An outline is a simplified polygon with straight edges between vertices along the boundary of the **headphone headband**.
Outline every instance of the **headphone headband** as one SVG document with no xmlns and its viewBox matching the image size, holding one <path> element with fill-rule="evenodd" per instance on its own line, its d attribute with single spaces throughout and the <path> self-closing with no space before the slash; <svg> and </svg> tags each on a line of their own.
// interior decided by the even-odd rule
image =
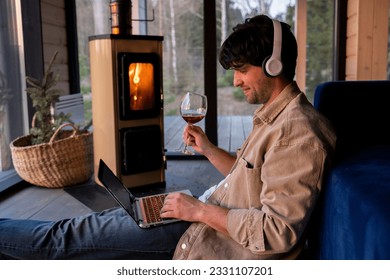
<svg viewBox="0 0 390 280">
<path fill-rule="evenodd" d="M 278 20 L 273 20 L 274 34 L 273 51 L 271 56 L 267 57 L 263 62 L 263 70 L 267 76 L 271 77 L 275 77 L 279 75 L 282 71 L 283 70 L 283 66 L 281 58 L 282 44 L 282 31 L 281 24 Z"/>
</svg>

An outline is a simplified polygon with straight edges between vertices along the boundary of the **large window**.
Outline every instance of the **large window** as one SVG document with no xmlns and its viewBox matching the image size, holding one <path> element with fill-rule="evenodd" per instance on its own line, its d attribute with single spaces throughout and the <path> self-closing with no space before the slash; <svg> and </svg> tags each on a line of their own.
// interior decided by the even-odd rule
<svg viewBox="0 0 390 280">
<path fill-rule="evenodd" d="M 148 22 L 148 35 L 157 35 L 164 36 L 163 57 L 163 65 L 164 105 L 164 114 L 167 116 L 178 115 L 180 103 L 181 99 L 187 91 L 191 91 L 200 93 L 204 93 L 204 49 L 203 26 L 204 15 L 203 14 L 203 1 L 184 0 L 180 1 L 172 0 L 167 1 L 157 0 L 148 0 L 147 4 L 149 16 L 153 11 L 156 16 L 156 20 Z"/>
<path fill-rule="evenodd" d="M 232 28 L 239 23 L 243 22 L 247 18 L 261 14 L 265 14 L 271 17 L 290 24 L 294 21 L 293 15 L 294 17 L 295 0 L 272 0 L 254 1 L 236 0 L 232 1 L 220 0 L 217 3 L 217 16 L 219 19 L 220 26 L 217 27 L 218 39 L 217 45 L 220 46 L 226 38 L 232 31 Z M 245 98 L 240 88 L 233 87 L 233 71 L 225 71 L 218 63 L 218 114 L 223 116 L 230 115 L 252 116 L 254 111 L 258 108 L 259 105 L 249 105 L 245 100 Z"/>
<path fill-rule="evenodd" d="M 133 2 L 133 34 L 154 35 L 163 36 L 163 69 L 164 113 L 167 125 L 169 118 L 179 116 L 179 106 L 182 96 L 188 91 L 204 93 L 205 83 L 204 70 L 205 56 L 204 27 L 204 2 L 188 0 L 140 0 Z M 315 86 L 320 83 L 332 79 L 333 13 L 333 0 L 324 1 L 307 1 L 306 60 L 306 69 L 304 90 L 310 100 L 312 100 Z M 295 30 L 297 0 L 266 0 L 258 1 L 236 0 L 216 0 L 216 53 L 218 53 L 219 47 L 235 25 L 241 22 L 246 18 L 259 14 L 267 14 L 274 18 L 287 22 Z M 76 0 L 77 8 L 81 90 L 86 96 L 90 95 L 88 40 L 88 36 L 111 33 L 110 10 L 106 0 Z M 217 116 L 244 116 L 249 118 L 258 106 L 247 104 L 240 90 L 232 86 L 232 71 L 225 71 L 217 62 Z M 89 98 L 85 98 L 87 115 L 90 110 Z M 177 121 L 178 126 L 186 123 Z M 169 130 L 169 124 L 164 127 Z"/>
<path fill-rule="evenodd" d="M 304 87 L 300 89 L 305 92 L 309 100 L 312 102 L 315 88 L 318 84 L 332 79 L 333 68 L 333 50 L 334 0 L 328 0 L 324 1 L 308 1 L 304 3 L 306 12 L 305 38 L 306 42 L 305 46 L 301 45 L 298 47 L 306 47 L 305 52 L 306 56 L 305 63 L 305 67 L 306 71 L 304 79 L 305 80 Z M 248 17 L 263 13 L 289 24 L 293 32 L 296 32 L 296 9 L 301 7 L 297 7 L 297 1 L 293 0 L 273 0 L 253 1 L 253 2 L 237 0 L 231 1 L 220 0 L 221 10 L 221 22 L 225 19 L 227 24 L 218 26 L 218 32 L 220 32 L 221 44 L 226 33 L 230 33 L 233 26 Z M 218 115 L 232 115 L 251 114 L 257 106 L 253 105 L 252 107 L 244 102 L 244 98 L 240 90 L 231 86 L 232 82 L 232 72 L 222 70 L 219 66 L 218 75 L 218 98 L 219 102 Z M 226 15 L 223 14 L 224 8 Z"/>
<path fill-rule="evenodd" d="M 133 34 L 163 36 L 163 80 L 164 102 L 164 113 L 165 117 L 178 116 L 181 99 L 187 91 L 204 93 L 204 57 L 203 22 L 203 1 L 183 0 L 141 0 L 132 2 Z M 81 91 L 85 95 L 86 113 L 86 119 L 90 118 L 90 109 L 89 98 L 91 94 L 89 60 L 88 37 L 92 35 L 107 34 L 111 33 L 110 10 L 109 3 L 104 0 L 76 0 L 77 9 L 80 75 Z"/>
<path fill-rule="evenodd" d="M 21 17 L 19 1 L 8 0 L 4 0 L 0 2 L 0 191 L 17 182 L 20 180 L 13 169 L 9 144 L 14 138 L 25 134 L 25 129 L 26 117 L 25 112 L 28 111 L 24 107 L 26 103 L 26 99 L 22 79 L 24 79 L 24 67 L 20 67 L 21 63 L 22 43 L 20 31 Z"/>
<path fill-rule="evenodd" d="M 307 30 L 306 67 L 306 88 L 304 89 L 310 101 L 312 101 L 314 96 L 314 92 L 317 85 L 324 82 L 332 80 L 333 74 L 333 46 L 334 24 L 334 0 L 324 0 L 322 1 L 307 1 Z"/>
</svg>

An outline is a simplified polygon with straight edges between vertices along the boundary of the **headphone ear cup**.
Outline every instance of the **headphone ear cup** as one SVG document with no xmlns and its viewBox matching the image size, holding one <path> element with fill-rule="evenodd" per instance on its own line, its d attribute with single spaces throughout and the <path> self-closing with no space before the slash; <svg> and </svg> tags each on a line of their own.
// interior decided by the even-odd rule
<svg viewBox="0 0 390 280">
<path fill-rule="evenodd" d="M 262 65 L 262 68 L 266 76 L 270 77 L 274 77 L 279 76 L 283 69 L 283 65 L 282 62 L 278 59 L 277 59 L 272 56 L 269 56 L 265 58 Z"/>
<path fill-rule="evenodd" d="M 264 59 L 262 64 L 264 73 L 269 77 L 274 77 L 279 76 L 283 69 L 283 64 L 281 60 L 282 42 L 282 29 L 281 24 L 280 22 L 276 20 L 272 20 L 274 29 L 274 35 L 273 48 L 272 55 Z"/>
<path fill-rule="evenodd" d="M 270 56 L 267 57 L 263 60 L 262 67 L 264 74 L 268 77 L 272 77 L 267 70 L 267 64 L 268 60 L 272 57 Z"/>
</svg>

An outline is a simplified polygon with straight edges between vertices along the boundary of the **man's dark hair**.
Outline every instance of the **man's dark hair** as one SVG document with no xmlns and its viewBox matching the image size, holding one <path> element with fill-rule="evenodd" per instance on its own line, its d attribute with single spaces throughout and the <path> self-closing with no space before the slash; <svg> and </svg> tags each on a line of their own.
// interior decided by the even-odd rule
<svg viewBox="0 0 390 280">
<path fill-rule="evenodd" d="M 272 20 L 265 15 L 260 15 L 246 19 L 244 23 L 236 25 L 233 29 L 233 33 L 227 38 L 221 47 L 219 58 L 220 64 L 226 69 L 238 68 L 248 63 L 253 65 L 262 67 L 264 59 L 272 54 L 274 33 Z M 283 69 L 282 73 L 284 77 L 290 80 L 294 80 L 297 56 L 297 43 L 295 37 L 290 30 L 290 26 L 288 24 L 281 22 L 282 32 L 282 48 L 281 57 L 283 65 Z"/>
</svg>

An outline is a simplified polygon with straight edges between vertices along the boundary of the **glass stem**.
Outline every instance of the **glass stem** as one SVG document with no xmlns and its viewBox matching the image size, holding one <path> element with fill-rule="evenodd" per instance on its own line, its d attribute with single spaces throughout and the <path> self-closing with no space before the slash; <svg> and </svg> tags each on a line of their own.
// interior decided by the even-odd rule
<svg viewBox="0 0 390 280">
<path fill-rule="evenodd" d="M 187 149 L 188 145 L 189 136 L 188 136 L 185 142 L 184 153 L 189 153 L 191 152 Z M 192 124 L 188 124 L 188 126 L 192 126 Z"/>
</svg>

